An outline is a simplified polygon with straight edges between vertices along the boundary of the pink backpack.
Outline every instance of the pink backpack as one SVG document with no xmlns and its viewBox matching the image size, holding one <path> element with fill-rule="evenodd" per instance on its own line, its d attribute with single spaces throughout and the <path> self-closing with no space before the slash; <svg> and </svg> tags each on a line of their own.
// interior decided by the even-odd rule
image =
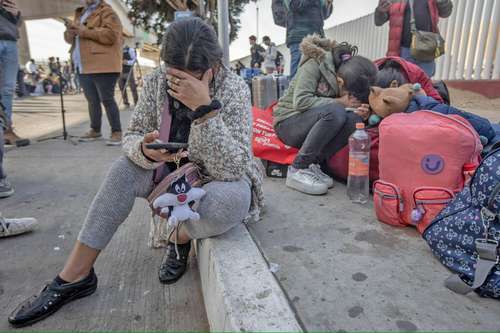
<svg viewBox="0 0 500 333">
<path fill-rule="evenodd" d="M 446 115 L 430 111 L 418 111 L 413 113 L 404 113 L 394 114 L 383 120 L 379 127 L 380 133 L 379 164 L 380 180 L 374 183 L 374 204 L 377 217 L 379 221 L 395 226 L 414 225 L 421 234 L 435 217 L 454 197 L 464 186 L 466 173 L 479 165 L 482 148 L 478 134 L 466 120 L 457 115 Z"/>
</svg>

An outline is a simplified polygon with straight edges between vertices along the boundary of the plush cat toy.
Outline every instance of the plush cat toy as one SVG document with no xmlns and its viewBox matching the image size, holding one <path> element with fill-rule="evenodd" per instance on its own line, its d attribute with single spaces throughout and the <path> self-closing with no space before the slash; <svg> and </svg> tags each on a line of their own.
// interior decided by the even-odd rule
<svg viewBox="0 0 500 333">
<path fill-rule="evenodd" d="M 420 84 L 416 83 L 417 84 L 406 84 L 396 88 L 388 88 L 384 89 L 377 87 L 370 87 L 369 104 L 373 113 L 369 119 L 369 124 L 373 126 L 378 124 L 382 119 L 394 113 L 398 113 L 405 112 L 412 98 L 416 94 L 423 93 Z"/>
<path fill-rule="evenodd" d="M 160 211 L 159 215 L 165 218 L 168 216 L 168 223 L 170 227 L 174 228 L 178 226 L 180 222 L 189 220 L 193 221 L 197 221 L 200 219 L 200 215 L 191 209 L 190 204 L 201 199 L 206 193 L 202 188 L 192 188 L 184 176 L 173 182 L 168 192 L 158 197 L 153 203 L 153 208 Z"/>
</svg>

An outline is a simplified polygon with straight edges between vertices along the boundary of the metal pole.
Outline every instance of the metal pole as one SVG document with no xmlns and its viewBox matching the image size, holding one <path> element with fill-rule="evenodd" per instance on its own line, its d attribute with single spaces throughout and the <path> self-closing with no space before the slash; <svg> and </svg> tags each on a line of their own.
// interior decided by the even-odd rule
<svg viewBox="0 0 500 333">
<path fill-rule="evenodd" d="M 229 21 L 228 4 L 228 0 L 217 0 L 218 14 L 218 22 L 219 42 L 223 50 L 224 61 L 224 65 L 229 66 Z"/>
<path fill-rule="evenodd" d="M 488 39 L 486 47 L 484 69 L 482 79 L 491 79 L 493 74 L 493 60 L 496 53 L 500 52 L 500 48 L 498 44 L 498 39 L 500 16 L 499 12 L 500 10 L 500 5 L 498 1 L 495 1 L 490 24 L 490 31 L 488 35 Z"/>
<path fill-rule="evenodd" d="M 256 6 L 256 32 L 257 42 L 258 44 L 260 39 L 259 32 L 259 6 L 257 1 L 255 2 Z"/>
<path fill-rule="evenodd" d="M 481 74 L 482 74 L 484 58 L 485 56 L 486 44 L 490 27 L 490 21 L 492 13 L 493 8 L 494 0 L 486 0 L 482 18 L 481 23 L 481 31 L 478 37 L 479 42 L 477 46 L 478 53 L 477 53 L 475 62 L 473 78 L 475 80 L 481 79 Z"/>
</svg>

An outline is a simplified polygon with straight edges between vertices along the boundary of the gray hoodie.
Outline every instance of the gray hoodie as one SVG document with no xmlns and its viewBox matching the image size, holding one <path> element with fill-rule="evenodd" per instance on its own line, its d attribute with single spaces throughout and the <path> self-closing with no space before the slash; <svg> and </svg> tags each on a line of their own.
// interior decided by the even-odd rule
<svg viewBox="0 0 500 333">
<path fill-rule="evenodd" d="M 21 23 L 21 19 L 20 14 L 16 17 L 6 11 L 2 8 L 0 8 L 0 40 L 6 40 L 15 41 L 19 38 L 18 27 Z"/>
</svg>

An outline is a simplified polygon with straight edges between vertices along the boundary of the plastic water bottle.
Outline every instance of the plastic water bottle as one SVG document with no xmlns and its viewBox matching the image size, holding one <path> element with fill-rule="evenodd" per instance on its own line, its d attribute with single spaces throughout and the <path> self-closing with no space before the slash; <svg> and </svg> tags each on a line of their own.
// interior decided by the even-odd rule
<svg viewBox="0 0 500 333">
<path fill-rule="evenodd" d="M 357 203 L 364 204 L 368 202 L 369 194 L 369 170 L 370 148 L 370 139 L 368 134 L 365 130 L 365 125 L 362 123 L 356 123 L 356 131 L 349 137 L 349 168 L 347 188 L 347 194 L 351 201 Z"/>
</svg>

